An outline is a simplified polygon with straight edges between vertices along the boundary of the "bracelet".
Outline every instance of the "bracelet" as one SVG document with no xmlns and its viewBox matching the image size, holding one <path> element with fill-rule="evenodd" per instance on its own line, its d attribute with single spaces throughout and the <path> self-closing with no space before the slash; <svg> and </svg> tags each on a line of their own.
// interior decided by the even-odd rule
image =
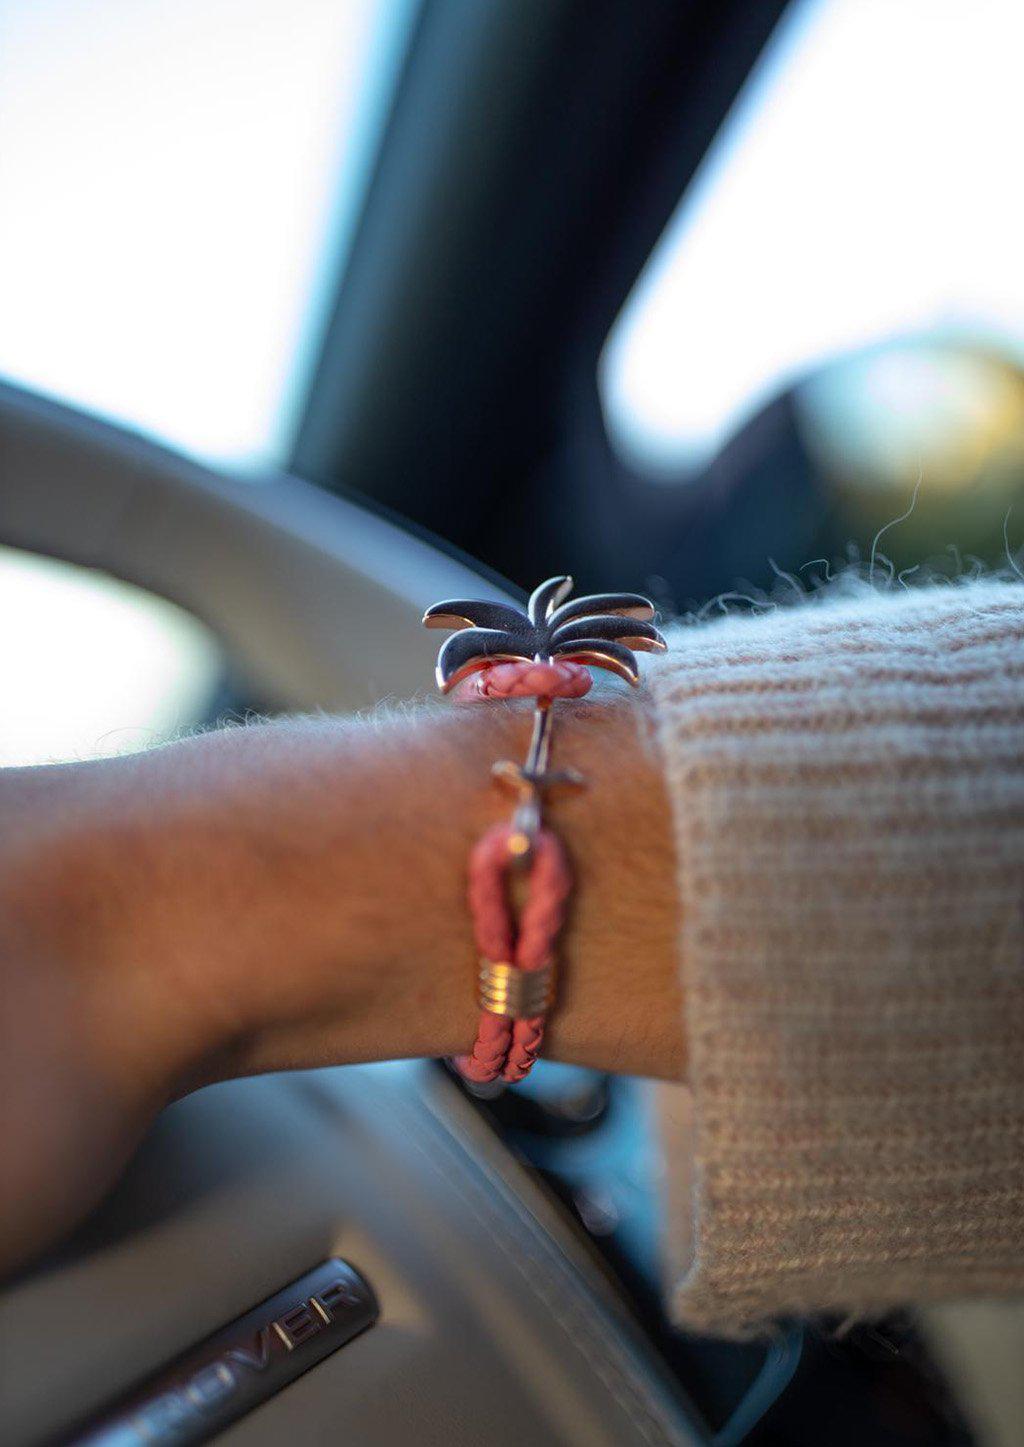
<svg viewBox="0 0 1024 1447">
<path fill-rule="evenodd" d="M 453 599 L 429 607 L 422 620 L 426 627 L 456 630 L 440 649 L 436 671 L 437 687 L 463 701 L 530 697 L 535 700 L 532 738 L 524 765 L 505 760 L 494 764 L 491 777 L 516 800 L 511 822 L 490 828 L 471 850 L 468 872 L 468 900 L 480 959 L 478 977 L 479 1025 L 473 1050 L 453 1063 L 465 1079 L 475 1083 L 522 1081 L 532 1066 L 543 1042 L 545 1019 L 555 996 L 555 950 L 573 884 L 572 870 L 562 842 L 542 817 L 547 798 L 560 790 L 584 787 L 584 779 L 573 769 L 551 769 L 553 706 L 557 698 L 582 698 L 593 684 L 589 668 L 602 667 L 634 686 L 640 681 L 635 651 L 663 651 L 667 644 L 651 621 L 656 613 L 650 600 L 633 593 L 589 595 L 568 601 L 574 581 L 563 575 L 544 582 L 532 594 L 525 612 L 507 603 Z M 513 900 L 521 904 L 514 919 Z"/>
</svg>

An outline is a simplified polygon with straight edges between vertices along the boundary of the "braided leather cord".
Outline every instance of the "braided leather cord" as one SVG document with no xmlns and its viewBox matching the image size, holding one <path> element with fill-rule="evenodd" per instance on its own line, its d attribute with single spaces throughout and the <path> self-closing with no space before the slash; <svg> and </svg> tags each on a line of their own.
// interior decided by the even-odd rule
<svg viewBox="0 0 1024 1447">
<path fill-rule="evenodd" d="M 522 867 L 509 848 L 513 826 L 501 823 L 487 830 L 472 850 L 469 861 L 468 898 L 478 952 L 489 961 L 509 961 L 524 971 L 540 971 L 552 962 L 573 882 L 571 867 L 559 837 L 543 826 L 533 838 L 528 869 L 528 895 L 516 927 L 508 899 L 508 875 L 511 868 Z M 475 1044 L 470 1054 L 456 1058 L 454 1064 L 466 1080 L 485 1084 L 499 1078 L 511 1084 L 523 1080 L 536 1060 L 544 1038 L 544 1015 L 513 1020 L 481 1009 Z M 592 685 L 589 670 L 576 662 L 497 663 L 466 680 L 456 689 L 456 698 L 463 703 L 519 697 L 581 697 Z"/>
<path fill-rule="evenodd" d="M 552 831 L 542 827 L 534 838 L 529 867 L 529 893 L 515 931 L 507 896 L 507 874 L 517 864 L 508 846 L 514 830 L 508 823 L 491 827 L 475 845 L 470 855 L 468 896 L 478 951 L 488 960 L 508 960 L 524 971 L 538 971 L 550 965 L 572 887 L 572 873 L 562 844 Z M 511 1084 L 523 1079 L 535 1061 L 544 1037 L 544 1015 L 514 1020 L 481 1009 L 476 1042 L 470 1055 L 456 1058 L 455 1064 L 465 1078 L 483 1084 L 500 1077 Z"/>
</svg>

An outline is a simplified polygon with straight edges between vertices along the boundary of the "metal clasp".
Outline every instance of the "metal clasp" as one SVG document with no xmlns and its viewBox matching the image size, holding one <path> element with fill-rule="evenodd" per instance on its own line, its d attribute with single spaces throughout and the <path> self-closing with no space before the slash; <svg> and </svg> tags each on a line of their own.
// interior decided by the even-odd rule
<svg viewBox="0 0 1024 1447">
<path fill-rule="evenodd" d="M 492 776 L 500 785 L 515 796 L 517 803 L 512 816 L 512 832 L 509 839 L 509 850 L 518 864 L 527 862 L 542 821 L 544 801 L 548 791 L 563 788 L 578 790 L 586 786 L 585 778 L 575 769 L 553 770 L 549 768 L 552 732 L 552 699 L 539 697 L 535 706 L 533 731 L 525 764 L 520 765 L 508 760 L 499 761 L 492 766 Z"/>
</svg>

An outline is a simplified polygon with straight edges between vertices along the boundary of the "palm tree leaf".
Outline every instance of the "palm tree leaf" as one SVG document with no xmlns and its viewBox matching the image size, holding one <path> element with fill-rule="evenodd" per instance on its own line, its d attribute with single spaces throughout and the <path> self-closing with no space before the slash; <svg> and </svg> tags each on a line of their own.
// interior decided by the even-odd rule
<svg viewBox="0 0 1024 1447">
<path fill-rule="evenodd" d="M 551 645 L 595 638 L 622 642 L 629 648 L 652 652 L 665 650 L 666 644 L 660 633 L 652 624 L 624 616 L 607 615 L 591 617 L 565 623 L 551 634 Z"/>
<path fill-rule="evenodd" d="M 557 643 L 552 649 L 552 655 L 571 661 L 607 669 L 635 686 L 639 681 L 639 674 L 636 660 L 631 650 L 619 641 L 591 637 Z"/>
<path fill-rule="evenodd" d="M 494 663 L 530 659 L 533 655 L 528 646 L 524 646 L 516 633 L 505 630 L 470 628 L 454 633 L 442 646 L 439 652 L 435 678 L 442 692 L 447 692 L 465 677 Z"/>
<path fill-rule="evenodd" d="M 615 594 L 600 594 L 583 596 L 564 603 L 553 612 L 548 620 L 549 627 L 556 628 L 572 619 L 595 615 L 615 614 L 647 622 L 654 618 L 655 610 L 649 599 L 634 593 Z"/>
<path fill-rule="evenodd" d="M 572 591 L 573 581 L 571 577 L 562 574 L 547 580 L 536 588 L 529 599 L 528 610 L 530 620 L 536 625 L 543 624 L 547 618 L 549 610 L 555 608 Z"/>
<path fill-rule="evenodd" d="M 423 625 L 429 628 L 463 629 L 469 627 L 517 631 L 529 626 L 529 621 L 524 612 L 510 604 L 491 600 L 471 600 L 455 599 L 438 603 L 429 608 L 423 616 Z"/>
</svg>

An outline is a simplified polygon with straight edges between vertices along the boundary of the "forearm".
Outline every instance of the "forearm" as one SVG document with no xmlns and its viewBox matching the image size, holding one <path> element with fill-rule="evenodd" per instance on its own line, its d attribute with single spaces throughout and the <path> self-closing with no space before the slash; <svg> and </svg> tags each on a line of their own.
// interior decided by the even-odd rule
<svg viewBox="0 0 1024 1447">
<path fill-rule="evenodd" d="M 102 1048 L 177 1090 L 227 1074 L 344 1061 L 459 1052 L 473 1039 L 475 952 L 464 896 L 466 856 L 472 840 L 507 807 L 487 779 L 494 759 L 522 756 L 530 721 L 524 710 L 427 708 L 367 722 L 306 720 L 224 731 L 133 758 L 8 775 L 0 781 L 8 859 L 4 872 L 7 915 L 18 920 L 24 946 L 50 959 L 69 960 L 83 981 L 91 1027 L 104 1033 Z M 675 982 L 675 887 L 667 808 L 642 706 L 620 702 L 565 707 L 557 742 L 558 762 L 581 769 L 591 787 L 556 804 L 558 823 L 576 863 L 579 885 L 563 942 L 559 1006 L 549 1031 L 548 1051 L 563 1059 L 641 1073 L 675 1075 L 682 1069 L 682 1026 Z"/>
</svg>

